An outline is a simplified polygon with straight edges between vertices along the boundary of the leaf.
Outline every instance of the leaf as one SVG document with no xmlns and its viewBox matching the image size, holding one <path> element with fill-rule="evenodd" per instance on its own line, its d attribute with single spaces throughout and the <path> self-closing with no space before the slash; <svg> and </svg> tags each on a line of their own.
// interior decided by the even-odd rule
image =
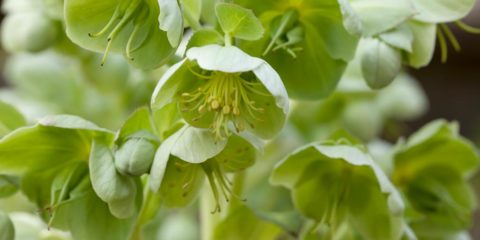
<svg viewBox="0 0 480 240">
<path fill-rule="evenodd" d="M 181 131 L 171 150 L 171 154 L 175 156 L 184 161 L 195 164 L 201 163 L 219 154 L 225 147 L 227 142 L 225 141 L 217 141 L 210 131 L 203 129 L 196 128 L 192 127 L 186 127 L 179 131 Z"/>
<path fill-rule="evenodd" d="M 255 15 L 252 10 L 244 8 L 238 5 L 229 3 L 217 3 L 215 7 L 215 12 L 220 25 L 223 31 L 231 36 L 241 39 L 248 40 L 257 40 L 261 38 L 264 32 L 263 27 L 261 23 Z"/>
<path fill-rule="evenodd" d="M 114 136 L 107 132 L 94 130 L 95 128 L 74 129 L 39 125 L 31 127 L 26 127 L 18 129 L 6 136 L 0 140 L 0 172 L 3 174 L 22 174 L 28 171 L 40 171 L 70 163 L 74 161 L 87 161 L 90 151 L 90 145 L 93 138 L 97 137 L 105 139 L 112 139 Z"/>
<path fill-rule="evenodd" d="M 90 176 L 93 188 L 97 194 L 103 201 L 108 203 L 123 199 L 131 195 L 135 195 L 135 186 L 132 180 L 128 177 L 122 175 L 117 172 L 114 163 L 114 158 L 108 146 L 98 141 L 93 141 L 89 162 Z"/>
<path fill-rule="evenodd" d="M 134 223 L 134 218 L 126 219 L 118 219 L 112 215 L 106 203 L 102 202 L 95 193 L 91 187 L 89 185 L 84 189 L 77 189 L 82 194 L 76 197 L 74 201 L 64 205 L 58 209 L 60 216 L 65 216 L 68 227 L 72 234 L 73 238 L 78 239 L 83 239 L 100 240 L 105 239 L 126 240 Z M 84 230 L 88 228 L 88 232 Z"/>
<path fill-rule="evenodd" d="M 385 43 L 381 40 L 376 39 L 372 39 L 365 42 L 363 46 L 363 53 L 361 57 L 361 66 L 363 75 L 369 87 L 373 89 L 380 89 L 389 85 L 398 75 L 402 67 L 402 56 L 399 50 Z"/>
<path fill-rule="evenodd" d="M 153 134 L 154 133 L 153 124 L 148 107 L 142 107 L 137 109 L 134 113 L 131 114 L 122 126 L 120 130 L 117 138 L 123 141 L 139 132 L 144 131 L 149 132 Z"/>
<path fill-rule="evenodd" d="M 68 129 L 85 130 L 95 132 L 100 132 L 112 134 L 110 130 L 96 126 L 95 124 L 84 119 L 80 117 L 71 115 L 54 115 L 48 116 L 43 118 L 39 120 L 39 124 L 43 126 Z"/>
<path fill-rule="evenodd" d="M 11 240 L 15 239 L 15 230 L 12 222 L 8 215 L 2 211 L 0 211 L 0 239 L 5 240 Z"/>
<path fill-rule="evenodd" d="M 476 0 L 412 0 L 413 3 L 419 14 L 417 14 L 414 18 L 419 21 L 429 23 L 439 23 L 452 22 L 463 18 L 472 10 L 475 5 Z"/>
<path fill-rule="evenodd" d="M 3 198 L 8 197 L 12 195 L 17 192 L 18 189 L 20 184 L 19 185 L 20 180 L 19 178 L 14 176 L 8 175 L 0 175 L 0 198 Z"/>
<path fill-rule="evenodd" d="M 0 112 L 2 113 L 0 116 L 0 136 L 3 136 L 19 127 L 23 126 L 27 124 L 25 119 L 22 114 L 17 111 L 14 107 L 8 104 L 1 101 L 0 102 Z"/>
<path fill-rule="evenodd" d="M 202 29 L 197 31 L 196 31 L 189 40 L 187 47 L 187 49 L 189 49 L 193 47 L 200 47 L 206 45 L 214 44 L 219 45 L 223 45 L 224 43 L 224 39 L 222 35 L 220 33 L 213 29 Z"/>
</svg>

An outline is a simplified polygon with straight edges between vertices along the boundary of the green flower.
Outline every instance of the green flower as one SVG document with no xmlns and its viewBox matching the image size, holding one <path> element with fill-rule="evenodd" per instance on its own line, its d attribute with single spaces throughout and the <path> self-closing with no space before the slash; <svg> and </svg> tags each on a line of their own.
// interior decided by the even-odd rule
<svg viewBox="0 0 480 240">
<path fill-rule="evenodd" d="M 160 80 L 152 97 L 152 108 L 160 111 L 170 104 L 176 104 L 182 116 L 190 125 L 201 128 L 210 128 L 218 141 L 231 135 L 231 126 L 238 132 L 247 130 L 263 138 L 271 138 L 282 129 L 289 107 L 289 103 L 287 93 L 278 74 L 262 59 L 252 57 L 235 47 L 224 47 L 217 45 L 206 45 L 208 46 L 191 48 L 186 54 L 186 59 L 171 67 Z"/>
<path fill-rule="evenodd" d="M 265 29 L 264 37 L 260 41 L 248 42 L 241 42 L 241 48 L 255 56 L 261 56 L 278 71 L 288 90 L 289 96 L 296 99 L 313 100 L 324 98 L 333 92 L 344 71 L 347 64 L 353 57 L 357 42 L 357 38 L 349 34 L 343 26 L 339 3 L 335 0 L 327 0 L 323 1 L 313 0 L 286 0 L 282 1 L 270 0 L 259 1 L 241 0 L 237 3 L 250 8 L 259 15 Z"/>
<path fill-rule="evenodd" d="M 228 202 L 231 197 L 240 198 L 232 192 L 231 183 L 226 174 L 240 172 L 251 166 L 255 162 L 256 154 L 255 149 L 248 138 L 235 135 L 231 137 L 226 141 L 217 142 L 207 130 L 185 126 L 165 140 L 157 150 L 150 174 L 150 186 L 155 192 L 159 191 L 163 198 L 165 204 L 170 207 L 183 207 L 194 201 L 201 189 L 205 178 L 208 180 L 216 203 L 213 212 L 221 212 L 222 199 Z"/>
<path fill-rule="evenodd" d="M 65 18 L 67 34 L 72 41 L 80 46 L 93 51 L 104 52 L 103 65 L 109 52 L 110 51 L 123 53 L 132 64 L 143 69 L 150 69 L 155 68 L 161 65 L 175 52 L 175 48 L 170 45 L 167 32 L 160 30 L 159 21 L 160 10 L 157 1 L 151 0 L 121 0 L 117 1 L 111 0 L 100 1 L 90 0 L 65 0 Z"/>
</svg>

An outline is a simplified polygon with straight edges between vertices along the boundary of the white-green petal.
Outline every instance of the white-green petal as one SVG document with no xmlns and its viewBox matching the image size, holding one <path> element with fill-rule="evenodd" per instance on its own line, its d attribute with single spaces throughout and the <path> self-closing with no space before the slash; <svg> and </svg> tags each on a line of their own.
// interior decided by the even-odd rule
<svg viewBox="0 0 480 240">
<path fill-rule="evenodd" d="M 289 100 L 288 96 L 287 91 L 279 75 L 268 63 L 264 61 L 263 63 L 253 70 L 253 72 L 259 80 L 272 95 L 275 99 L 277 106 L 282 109 L 285 115 L 287 115 L 289 111 Z"/>
<path fill-rule="evenodd" d="M 409 55 L 408 60 L 410 65 L 417 68 L 423 67 L 429 64 L 433 57 L 435 51 L 437 26 L 436 24 L 428 23 L 424 23 L 416 21 L 410 21 L 409 24 L 414 36 L 412 48 L 412 51 Z"/>
<path fill-rule="evenodd" d="M 186 127 L 182 129 L 180 134 L 171 150 L 171 154 L 175 156 L 184 161 L 196 164 L 204 162 L 209 159 L 217 155 L 225 148 L 227 141 L 217 141 L 214 136 L 208 129 L 203 129 L 191 127 Z"/>
<path fill-rule="evenodd" d="M 415 13 L 414 7 L 410 0 L 350 0 L 351 7 L 355 10 L 362 23 L 362 28 L 363 36 L 372 36 L 393 28 L 412 17 Z M 338 2 L 348 9 L 343 1 Z"/>
<path fill-rule="evenodd" d="M 264 62 L 263 60 L 258 58 L 252 57 L 238 48 L 233 46 L 208 45 L 201 47 L 196 47 L 192 48 L 187 51 L 186 56 L 189 60 L 196 61 L 201 68 L 206 70 L 213 71 L 217 71 L 229 73 L 238 73 L 251 71 L 263 64 Z"/>
<path fill-rule="evenodd" d="M 159 25 L 160 29 L 167 32 L 167 36 L 170 43 L 172 47 L 176 47 L 179 45 L 183 32 L 183 18 L 181 10 L 177 0 L 158 0 L 159 8 L 160 6 Z"/>
<path fill-rule="evenodd" d="M 414 39 L 413 33 L 409 26 L 407 24 L 403 24 L 387 32 L 383 33 L 379 35 L 379 38 L 385 42 L 395 47 L 403 50 L 408 52 L 412 52 L 413 39 Z"/>
<path fill-rule="evenodd" d="M 183 128 L 172 135 L 163 142 L 157 150 L 154 158 L 150 172 L 149 185 L 151 189 L 156 193 L 159 189 L 163 180 L 168 161 L 169 160 L 171 151 L 178 138 L 183 130 Z"/>
<path fill-rule="evenodd" d="M 176 80 L 178 81 L 171 81 L 176 79 L 172 77 L 180 70 L 182 71 L 187 69 L 182 69 L 187 61 L 188 60 L 184 59 L 169 68 L 164 74 L 159 81 L 153 93 L 151 101 L 151 105 L 152 109 L 160 109 L 170 103 L 174 101 L 174 97 L 180 85 L 182 84 L 181 79 Z"/>
<path fill-rule="evenodd" d="M 466 16 L 473 8 L 475 4 L 476 0 L 413 0 L 415 7 L 419 14 L 415 16 L 415 19 L 419 21 L 431 23 L 442 23 L 455 21 L 460 19 Z"/>
</svg>

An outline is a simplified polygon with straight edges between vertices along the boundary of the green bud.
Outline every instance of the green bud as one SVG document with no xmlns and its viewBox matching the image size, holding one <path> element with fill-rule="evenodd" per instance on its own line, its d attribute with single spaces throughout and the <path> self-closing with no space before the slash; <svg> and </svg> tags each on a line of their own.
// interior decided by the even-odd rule
<svg viewBox="0 0 480 240">
<path fill-rule="evenodd" d="M 400 50 L 390 46 L 382 41 L 375 39 L 365 42 L 364 49 L 361 59 L 361 64 L 363 76 L 365 79 L 369 87 L 373 89 L 380 89 L 389 85 L 399 75 L 402 65 L 402 58 Z"/>
<path fill-rule="evenodd" d="M 349 132 L 363 140 L 370 140 L 374 138 L 379 135 L 383 127 L 383 118 L 380 111 L 378 109 L 372 102 L 366 101 L 359 101 L 351 104 L 346 108 L 342 116 L 342 121 L 345 127 Z"/>
<path fill-rule="evenodd" d="M 44 50 L 52 45 L 52 44 L 56 39 L 58 35 L 58 26 L 53 20 L 41 13 L 32 11 L 27 12 L 9 14 L 4 21 L 2 27 L 2 40 L 3 46 L 7 51 L 14 52 L 20 52 L 24 51 L 31 52 L 38 52 Z"/>
<path fill-rule="evenodd" d="M 124 143 L 116 152 L 115 157 L 115 165 L 118 171 L 124 174 L 139 176 L 149 171 L 154 157 L 155 151 L 155 147 L 152 143 L 145 139 L 141 138 L 133 138 Z"/>
</svg>

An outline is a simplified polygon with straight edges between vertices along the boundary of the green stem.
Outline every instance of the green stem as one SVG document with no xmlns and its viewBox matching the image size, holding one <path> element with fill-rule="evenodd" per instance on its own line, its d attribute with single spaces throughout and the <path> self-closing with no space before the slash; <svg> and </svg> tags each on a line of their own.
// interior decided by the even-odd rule
<svg viewBox="0 0 480 240">
<path fill-rule="evenodd" d="M 229 33 L 225 33 L 224 37 L 225 45 L 226 46 L 232 46 L 232 38 L 230 34 Z"/>
<path fill-rule="evenodd" d="M 201 30 L 202 28 L 202 27 L 198 20 L 194 18 L 188 10 L 183 9 L 183 14 L 187 23 L 188 23 L 191 28 L 195 31 Z"/>
<path fill-rule="evenodd" d="M 219 220 L 219 213 L 212 214 L 212 209 L 214 205 L 215 200 L 212 198 L 211 193 L 210 191 L 202 191 L 200 198 L 200 212 L 201 234 L 201 240 L 209 240 L 213 239 L 213 231 L 216 224 Z"/>
<path fill-rule="evenodd" d="M 151 188 L 147 188 L 147 190 L 145 198 L 142 207 L 138 216 L 135 222 L 134 227 L 132 230 L 128 239 L 131 240 L 142 240 L 143 238 L 142 233 L 142 229 L 145 224 L 151 219 L 149 210 L 152 208 L 150 208 L 153 198 L 154 194 L 153 193 L 150 189 Z"/>
</svg>

